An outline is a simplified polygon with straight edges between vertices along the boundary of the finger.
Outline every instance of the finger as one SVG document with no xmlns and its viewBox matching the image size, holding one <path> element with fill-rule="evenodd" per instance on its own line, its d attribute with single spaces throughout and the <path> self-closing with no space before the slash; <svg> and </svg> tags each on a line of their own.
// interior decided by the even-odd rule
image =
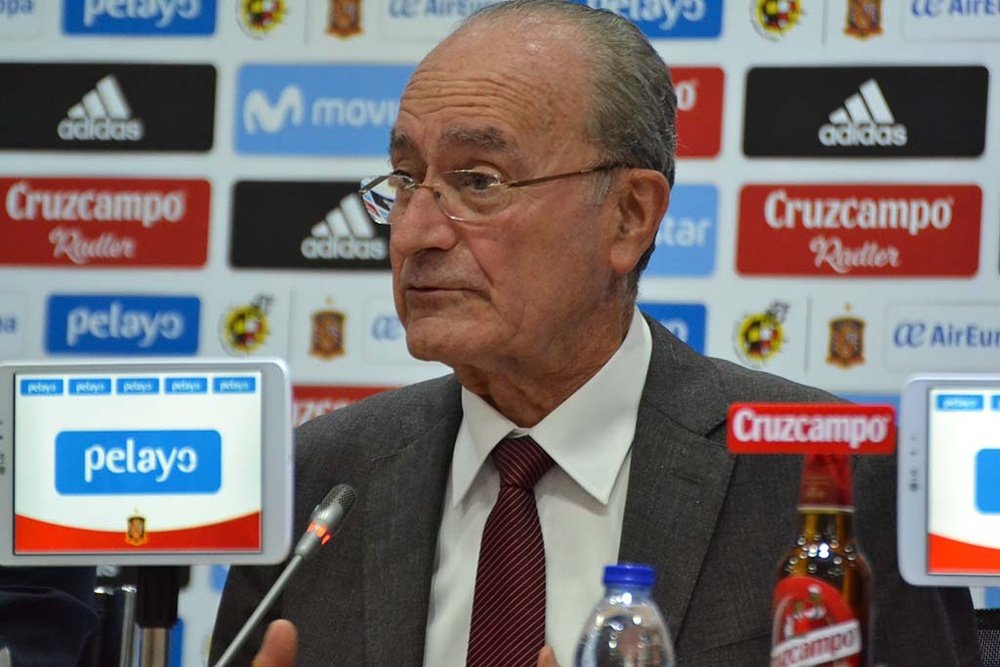
<svg viewBox="0 0 1000 667">
<path fill-rule="evenodd" d="M 266 632 L 260 649 L 252 661 L 252 667 L 292 667 L 294 662 L 297 650 L 297 631 L 294 625 L 289 620 L 279 619 L 270 624 Z"/>
<path fill-rule="evenodd" d="M 539 653 L 538 658 L 537 667 L 559 667 L 553 650 L 551 646 L 545 646 Z"/>
</svg>

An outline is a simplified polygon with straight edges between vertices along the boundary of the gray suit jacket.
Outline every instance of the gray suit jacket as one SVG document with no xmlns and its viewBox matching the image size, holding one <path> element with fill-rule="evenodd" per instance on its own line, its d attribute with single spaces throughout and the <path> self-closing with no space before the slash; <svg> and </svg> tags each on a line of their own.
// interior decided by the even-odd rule
<svg viewBox="0 0 1000 667">
<path fill-rule="evenodd" d="M 826 393 L 699 355 L 652 321 L 653 349 L 634 439 L 619 559 L 653 564 L 659 574 L 654 594 L 674 635 L 679 664 L 727 667 L 768 665 L 771 601 L 779 556 L 795 539 L 801 459 L 793 456 L 732 456 L 725 447 L 725 414 L 731 401 L 830 401 Z M 322 554 L 305 564 L 269 616 L 292 619 L 300 631 L 299 665 L 417 665 L 421 664 L 437 537 L 454 441 L 462 418 L 459 383 L 452 375 L 379 395 L 309 422 L 297 430 L 295 535 L 302 534 L 313 506 L 337 483 L 350 483 L 360 496 L 342 531 Z M 859 457 L 854 471 L 858 538 L 875 571 L 876 660 L 901 667 L 979 665 L 971 602 L 966 589 L 917 589 L 899 578 L 895 554 L 895 467 L 884 457 Z M 213 635 L 213 660 L 219 656 L 276 577 L 281 568 L 237 567 L 230 571 Z M 247 664 L 262 635 L 258 630 L 240 664 Z"/>
</svg>

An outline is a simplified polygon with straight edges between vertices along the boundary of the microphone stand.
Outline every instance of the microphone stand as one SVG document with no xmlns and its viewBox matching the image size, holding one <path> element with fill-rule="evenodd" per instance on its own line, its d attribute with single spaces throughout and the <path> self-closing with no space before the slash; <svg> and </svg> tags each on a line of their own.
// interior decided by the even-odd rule
<svg viewBox="0 0 1000 667">
<path fill-rule="evenodd" d="M 143 566 L 138 568 L 137 577 L 137 623 L 141 630 L 140 659 L 140 667 L 167 667 L 169 663 L 170 649 L 170 632 L 178 620 L 178 598 L 181 567 L 172 566 Z"/>
</svg>

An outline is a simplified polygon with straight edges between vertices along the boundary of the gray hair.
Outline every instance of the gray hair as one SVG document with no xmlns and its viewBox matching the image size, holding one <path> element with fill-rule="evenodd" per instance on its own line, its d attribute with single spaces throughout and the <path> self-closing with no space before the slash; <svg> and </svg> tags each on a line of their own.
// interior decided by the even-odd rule
<svg viewBox="0 0 1000 667">
<path fill-rule="evenodd" d="M 591 73 L 591 105 L 593 112 L 586 129 L 587 137 L 604 155 L 603 161 L 633 167 L 653 169 L 663 173 L 672 188 L 675 176 L 676 128 L 676 94 L 668 67 L 643 34 L 632 22 L 607 10 L 595 10 L 584 5 L 562 0 L 512 0 L 483 7 L 467 18 L 459 28 L 486 20 L 525 18 L 543 13 L 579 27 L 590 43 L 585 51 Z M 646 250 L 629 278 L 629 290 L 634 299 L 640 274 L 644 270 L 655 247 L 655 240 Z M 606 194 L 611 183 L 611 176 L 601 181 L 599 199 Z"/>
</svg>

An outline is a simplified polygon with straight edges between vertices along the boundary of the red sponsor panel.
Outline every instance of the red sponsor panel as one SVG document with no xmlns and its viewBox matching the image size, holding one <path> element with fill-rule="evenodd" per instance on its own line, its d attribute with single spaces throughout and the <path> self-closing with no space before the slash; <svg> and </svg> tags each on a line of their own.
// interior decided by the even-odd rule
<svg viewBox="0 0 1000 667">
<path fill-rule="evenodd" d="M 682 157 L 713 157 L 719 155 L 721 142 L 724 76 L 723 69 L 716 67 L 671 67 L 671 75 L 676 89 L 678 102 L 677 115 L 677 156 Z"/>
<path fill-rule="evenodd" d="M 974 573 L 993 574 L 997 572 L 997 565 L 1000 561 L 1000 549 L 973 544 L 940 536 L 932 533 L 929 537 L 928 562 L 928 572 L 935 574 Z"/>
<path fill-rule="evenodd" d="M 320 386 L 296 385 L 292 387 L 294 425 L 298 426 L 316 417 L 359 401 L 374 394 L 394 388 L 386 386 Z"/>
<path fill-rule="evenodd" d="M 740 198 L 736 266 L 739 274 L 835 277 L 972 276 L 978 271 L 982 208 L 982 190 L 976 185 L 869 185 L 853 184 L 819 185 L 753 184 L 742 187 Z"/>
<path fill-rule="evenodd" d="M 262 547 L 260 513 L 257 512 L 222 522 L 186 528 L 159 531 L 152 528 L 144 533 L 141 539 L 130 539 L 124 527 L 119 531 L 103 531 L 49 523 L 20 515 L 15 515 L 15 551 L 21 553 L 55 553 L 131 551 L 260 551 Z"/>
<path fill-rule="evenodd" d="M 0 228 L 4 242 L 0 247 L 0 264 L 75 267 L 199 267 L 206 263 L 210 209 L 210 183 L 205 180 L 82 178 L 0 178 Z"/>
<path fill-rule="evenodd" d="M 895 445 L 895 409 L 890 405 L 858 405 L 843 403 L 732 403 L 728 409 L 727 442 L 730 451 L 739 454 L 891 454 Z"/>
</svg>

